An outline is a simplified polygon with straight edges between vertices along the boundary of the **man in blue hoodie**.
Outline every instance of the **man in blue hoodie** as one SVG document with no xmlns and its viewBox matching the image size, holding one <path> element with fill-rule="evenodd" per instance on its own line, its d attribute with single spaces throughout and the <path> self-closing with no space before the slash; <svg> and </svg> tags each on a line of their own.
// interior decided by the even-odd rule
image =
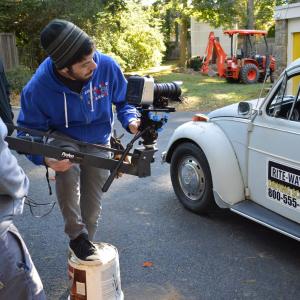
<svg viewBox="0 0 300 300">
<path fill-rule="evenodd" d="M 21 109 L 18 119 L 18 124 L 24 127 L 46 131 L 53 130 L 62 136 L 70 137 L 76 140 L 103 145 L 109 145 L 114 119 L 113 115 L 112 104 L 116 107 L 117 116 L 123 127 L 133 134 L 137 132 L 140 123 L 136 109 L 125 102 L 127 83 L 118 65 L 112 58 L 97 51 L 91 38 L 83 31 L 71 22 L 55 19 L 44 28 L 41 34 L 41 44 L 49 56 L 39 67 L 32 78 L 24 88 L 21 95 Z M 69 249 L 81 261 L 86 264 L 97 264 L 99 259 L 97 250 L 92 242 L 97 228 L 101 210 L 101 189 L 109 174 L 107 170 L 73 164 L 68 159 L 58 160 L 31 154 L 28 158 L 38 165 L 44 164 L 56 171 L 56 193 L 65 223 L 65 231 L 70 238 Z M 108 158 L 108 152 L 97 149 L 68 142 L 55 140 L 50 143 L 71 150 L 81 151 Z"/>
</svg>

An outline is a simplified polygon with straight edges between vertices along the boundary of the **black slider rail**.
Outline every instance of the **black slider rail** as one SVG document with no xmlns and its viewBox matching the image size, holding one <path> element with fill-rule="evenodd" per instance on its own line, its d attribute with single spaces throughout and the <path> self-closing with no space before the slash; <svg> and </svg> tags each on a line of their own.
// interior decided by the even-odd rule
<svg viewBox="0 0 300 300">
<path fill-rule="evenodd" d="M 150 165 L 153 161 L 154 153 L 158 150 L 154 149 L 134 149 L 133 153 L 129 153 L 133 146 L 134 142 L 138 140 L 149 128 L 144 129 L 142 132 L 138 132 L 128 144 L 124 150 L 120 150 L 95 144 L 88 143 L 76 140 L 66 137 L 62 137 L 52 132 L 47 132 L 15 126 L 9 125 L 9 127 L 26 133 L 26 135 L 21 137 L 9 136 L 6 139 L 10 148 L 21 154 L 41 155 L 46 157 L 58 159 L 69 159 L 71 162 L 110 170 L 112 172 L 102 188 L 103 192 L 107 191 L 112 183 L 118 172 L 140 177 L 146 177 L 151 175 L 151 169 Z M 93 147 L 109 152 L 122 155 L 120 159 L 116 160 L 112 158 L 103 158 L 88 153 L 68 150 L 48 144 L 45 141 L 50 138 L 58 139 L 64 141 L 72 142 L 78 145 Z M 125 162 L 126 155 L 130 157 L 130 163 Z"/>
</svg>

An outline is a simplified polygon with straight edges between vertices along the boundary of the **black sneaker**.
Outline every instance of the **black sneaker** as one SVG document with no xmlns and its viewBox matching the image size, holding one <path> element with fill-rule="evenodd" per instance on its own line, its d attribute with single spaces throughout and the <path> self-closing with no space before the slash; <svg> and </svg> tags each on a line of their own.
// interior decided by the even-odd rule
<svg viewBox="0 0 300 300">
<path fill-rule="evenodd" d="M 78 260 L 80 262 L 83 264 L 93 265 L 101 263 L 98 250 L 97 249 L 93 243 L 88 239 L 88 235 L 84 233 L 81 233 L 76 239 L 72 240 L 70 240 L 69 247 L 70 251 Z"/>
</svg>

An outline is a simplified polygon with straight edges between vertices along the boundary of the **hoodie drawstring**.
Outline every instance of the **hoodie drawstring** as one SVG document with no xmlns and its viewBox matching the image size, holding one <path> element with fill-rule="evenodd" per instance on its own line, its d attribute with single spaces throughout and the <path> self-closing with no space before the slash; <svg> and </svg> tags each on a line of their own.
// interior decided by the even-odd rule
<svg viewBox="0 0 300 300">
<path fill-rule="evenodd" d="M 70 127 L 68 125 L 68 116 L 67 105 L 67 101 L 65 92 L 63 93 L 64 97 L 64 105 L 65 119 L 65 126 L 66 128 Z"/>
<path fill-rule="evenodd" d="M 65 92 L 63 92 L 64 98 L 64 104 L 65 120 L 65 127 L 67 128 L 69 127 L 68 120 L 68 114 L 67 101 Z M 92 82 L 90 82 L 90 95 L 91 107 L 91 111 L 94 112 L 93 97 L 93 93 Z"/>
<path fill-rule="evenodd" d="M 92 82 L 90 82 L 90 95 L 91 107 L 91 111 L 94 112 L 93 99 L 93 93 Z"/>
</svg>

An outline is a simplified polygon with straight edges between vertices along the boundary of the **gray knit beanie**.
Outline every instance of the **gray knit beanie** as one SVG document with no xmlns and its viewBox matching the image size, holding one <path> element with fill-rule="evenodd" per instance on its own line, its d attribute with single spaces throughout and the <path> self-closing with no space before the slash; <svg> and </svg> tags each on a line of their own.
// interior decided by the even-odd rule
<svg viewBox="0 0 300 300">
<path fill-rule="evenodd" d="M 66 20 L 54 19 L 42 30 L 41 35 L 41 44 L 44 49 L 51 58 L 58 69 L 61 69 L 67 66 L 68 64 L 77 53 L 80 49 L 80 48 L 87 39 L 90 40 L 90 37 L 82 30 L 74 24 Z"/>
</svg>

